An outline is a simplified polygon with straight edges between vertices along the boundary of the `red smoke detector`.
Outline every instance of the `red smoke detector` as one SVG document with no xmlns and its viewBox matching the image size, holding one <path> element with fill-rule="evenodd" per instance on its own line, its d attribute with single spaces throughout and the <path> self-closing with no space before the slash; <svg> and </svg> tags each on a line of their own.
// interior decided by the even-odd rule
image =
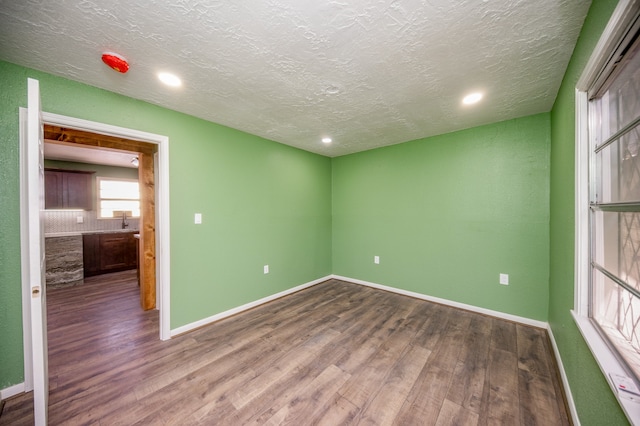
<svg viewBox="0 0 640 426">
<path fill-rule="evenodd" d="M 102 61 L 112 69 L 121 73 L 126 73 L 129 69 L 129 65 L 125 58 L 115 53 L 111 52 L 105 52 L 102 56 Z"/>
</svg>

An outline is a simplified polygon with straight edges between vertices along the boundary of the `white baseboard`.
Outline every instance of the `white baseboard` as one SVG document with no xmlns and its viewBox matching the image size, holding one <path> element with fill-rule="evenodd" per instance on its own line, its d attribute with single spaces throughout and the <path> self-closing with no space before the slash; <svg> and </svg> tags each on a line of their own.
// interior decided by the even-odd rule
<svg viewBox="0 0 640 426">
<path fill-rule="evenodd" d="M 580 422 L 569 384 L 559 351 L 550 324 L 547 328 L 552 345 L 555 357 L 561 377 L 564 390 L 567 401 L 572 419 L 575 426 L 580 426 Z"/>
<path fill-rule="evenodd" d="M 5 400 L 11 397 L 19 394 L 25 392 L 25 388 L 24 383 L 20 383 L 3 389 L 0 389 L 0 400 Z"/>
<path fill-rule="evenodd" d="M 496 311 L 475 306 L 430 296 L 420 293 L 413 292 L 375 283 L 365 281 L 337 275 L 332 275 L 331 278 L 354 283 L 403 295 L 433 302 L 478 313 L 503 319 L 523 324 L 546 329 L 548 328 L 548 323 L 536 320 Z"/>
<path fill-rule="evenodd" d="M 217 314 L 174 329 L 170 333 L 171 337 L 188 332 L 195 329 L 252 308 L 271 301 L 307 288 L 328 280 L 331 279 L 331 276 L 327 276 L 315 280 L 289 289 L 266 297 L 231 309 Z"/>
</svg>

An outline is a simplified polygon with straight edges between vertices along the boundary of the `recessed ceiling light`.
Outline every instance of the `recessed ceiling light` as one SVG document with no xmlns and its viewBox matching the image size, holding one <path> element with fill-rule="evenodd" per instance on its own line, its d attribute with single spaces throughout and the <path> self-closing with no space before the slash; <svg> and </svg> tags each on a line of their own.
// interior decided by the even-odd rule
<svg viewBox="0 0 640 426">
<path fill-rule="evenodd" d="M 483 94 L 479 92 L 475 92 L 468 95 L 463 98 L 463 104 L 468 105 L 474 104 L 478 102 L 482 99 L 483 95 Z"/>
<path fill-rule="evenodd" d="M 329 137 L 323 137 L 322 140 L 323 143 L 328 144 L 332 142 L 332 139 Z"/>
<path fill-rule="evenodd" d="M 165 72 L 161 72 L 157 74 L 160 81 L 169 86 L 174 87 L 178 87 L 182 85 L 180 78 L 173 74 Z"/>
</svg>

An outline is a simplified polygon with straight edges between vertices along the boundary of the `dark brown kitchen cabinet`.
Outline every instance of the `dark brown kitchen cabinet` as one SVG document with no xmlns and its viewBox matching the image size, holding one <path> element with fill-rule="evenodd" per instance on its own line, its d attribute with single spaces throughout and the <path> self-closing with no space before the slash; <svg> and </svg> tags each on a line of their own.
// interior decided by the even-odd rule
<svg viewBox="0 0 640 426">
<path fill-rule="evenodd" d="M 92 176 L 93 172 L 52 169 L 45 169 L 45 209 L 72 209 L 93 210 L 93 205 Z"/>
<path fill-rule="evenodd" d="M 100 243 L 99 234 L 83 234 L 83 253 L 84 275 L 86 277 L 100 274 Z"/>
<path fill-rule="evenodd" d="M 121 232 L 117 233 L 110 233 L 88 234 L 83 235 L 83 249 L 84 271 L 85 277 L 107 273 L 137 268 L 137 241 L 133 235 L 137 232 Z"/>
</svg>

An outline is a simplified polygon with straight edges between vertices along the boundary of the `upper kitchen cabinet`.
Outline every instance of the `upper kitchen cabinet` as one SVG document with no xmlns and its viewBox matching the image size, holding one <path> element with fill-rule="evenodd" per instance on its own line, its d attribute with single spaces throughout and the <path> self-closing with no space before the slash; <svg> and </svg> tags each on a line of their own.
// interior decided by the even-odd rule
<svg viewBox="0 0 640 426">
<path fill-rule="evenodd" d="M 93 193 L 92 176 L 93 172 L 55 169 L 45 169 L 45 209 L 72 209 L 93 210 Z"/>
</svg>

